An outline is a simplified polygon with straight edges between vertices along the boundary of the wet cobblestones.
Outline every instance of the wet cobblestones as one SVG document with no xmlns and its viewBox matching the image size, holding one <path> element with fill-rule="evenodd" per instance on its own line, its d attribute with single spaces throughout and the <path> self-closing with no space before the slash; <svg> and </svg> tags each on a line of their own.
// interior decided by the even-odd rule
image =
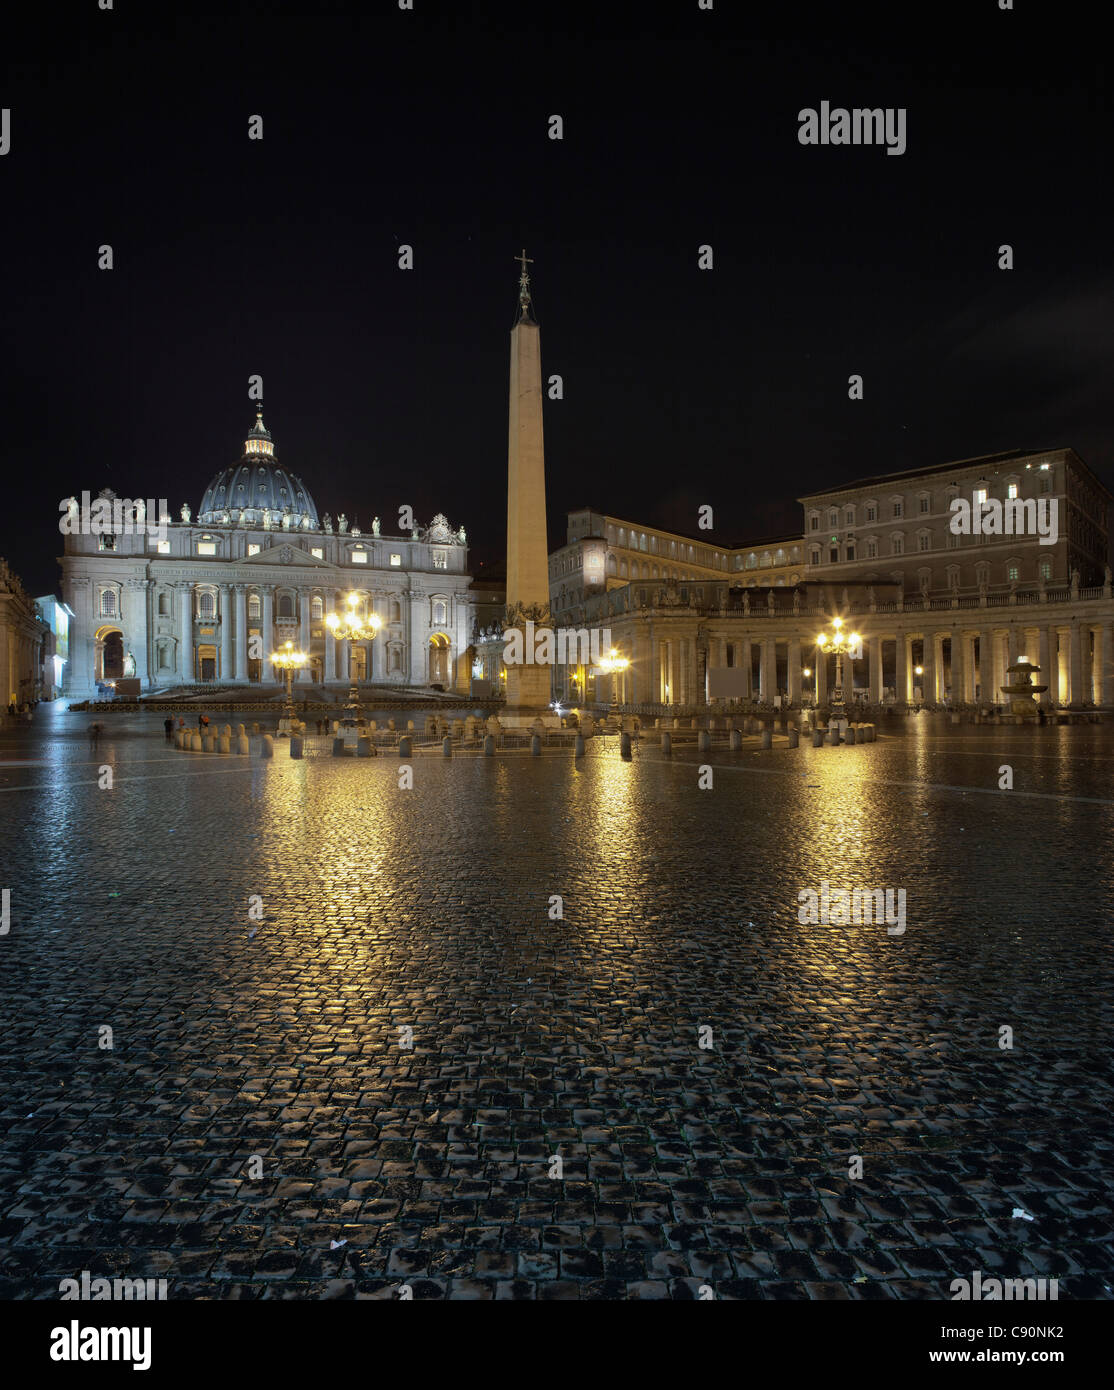
<svg viewBox="0 0 1114 1390">
<path fill-rule="evenodd" d="M 11 933 L 0 940 L 4 1017 L 0 1296 L 49 1297 L 78 1272 L 168 1278 L 170 1298 L 395 1298 L 405 1282 L 415 1298 L 568 1300 L 720 1298 L 945 1299 L 956 1276 L 1059 1277 L 1061 1298 L 1110 1298 L 1112 1280 L 1110 994 L 1114 734 L 1097 728 L 956 730 L 926 721 L 864 748 L 714 752 L 715 788 L 699 791 L 695 749 L 667 759 L 644 742 L 628 764 L 601 743 L 585 759 L 421 760 L 411 792 L 397 789 L 397 759 L 251 762 L 175 752 L 141 716 L 114 723 L 94 760 L 79 717 L 47 710 L 33 731 L 2 736 L 3 883 L 11 888 Z M 908 929 L 800 925 L 797 891 L 830 883 L 907 890 Z M 1015 794 L 995 791 L 1001 763 L 1015 767 Z M 99 764 L 115 768 L 114 788 L 97 787 Z M 550 895 L 562 896 L 564 920 L 549 919 Z"/>
</svg>

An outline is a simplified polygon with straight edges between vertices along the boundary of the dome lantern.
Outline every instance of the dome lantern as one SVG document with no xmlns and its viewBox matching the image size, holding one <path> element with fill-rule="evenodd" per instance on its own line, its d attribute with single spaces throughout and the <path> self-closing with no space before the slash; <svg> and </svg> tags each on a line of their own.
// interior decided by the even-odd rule
<svg viewBox="0 0 1114 1390">
<path fill-rule="evenodd" d="M 288 513 L 290 529 L 319 531 L 321 527 L 314 502 L 301 478 L 278 464 L 273 437 L 264 424 L 259 403 L 255 424 L 246 437 L 239 463 L 223 470 L 213 477 L 203 496 L 197 519 L 203 525 L 263 526 L 266 520 L 277 526 Z"/>
</svg>

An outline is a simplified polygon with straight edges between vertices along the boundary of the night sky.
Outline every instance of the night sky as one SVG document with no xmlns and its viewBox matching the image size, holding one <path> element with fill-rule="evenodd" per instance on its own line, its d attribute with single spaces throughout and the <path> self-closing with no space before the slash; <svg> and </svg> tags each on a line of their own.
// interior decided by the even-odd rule
<svg viewBox="0 0 1114 1390">
<path fill-rule="evenodd" d="M 1002 450 L 1071 446 L 1114 487 L 1114 277 L 1111 273 L 1111 106 L 1097 34 L 1067 29 L 1067 6 L 1000 16 L 992 3 L 953 29 L 937 6 L 924 34 L 878 25 L 820 40 L 793 6 L 795 40 L 745 39 L 730 14 L 675 5 L 670 36 L 645 41 L 587 5 L 456 8 L 453 21 L 387 3 L 295 9 L 130 5 L 102 14 L 91 0 L 42 32 L 5 35 L 0 104 L 11 108 L 11 150 L 0 161 L 5 516 L 0 551 L 35 594 L 58 585 L 58 499 L 102 488 L 196 507 L 212 474 L 236 461 L 254 416 L 247 377 L 264 376 L 264 416 L 284 465 L 303 476 L 320 510 L 393 530 L 399 504 L 467 526 L 474 574 L 503 564 L 508 354 L 520 247 L 530 255 L 545 374 L 562 374 L 566 397 L 545 410 L 550 545 L 563 542 L 567 510 L 587 505 L 692 534 L 699 504 L 715 507 L 715 538 L 730 543 L 800 529 L 799 495 L 828 484 Z M 907 150 L 800 146 L 797 111 L 821 104 L 907 108 Z M 999 244 L 1013 244 L 1017 269 L 997 269 Z M 397 269 L 398 244 L 414 246 L 415 270 Z M 847 400 L 850 373 L 864 375 L 864 401 Z M 115 270 L 97 270 L 100 244 L 113 245 Z M 550 114 L 564 117 L 564 141 L 546 138 Z M 702 243 L 714 247 L 714 271 L 696 268 Z M 264 117 L 263 141 L 247 139 L 252 114 Z"/>
</svg>

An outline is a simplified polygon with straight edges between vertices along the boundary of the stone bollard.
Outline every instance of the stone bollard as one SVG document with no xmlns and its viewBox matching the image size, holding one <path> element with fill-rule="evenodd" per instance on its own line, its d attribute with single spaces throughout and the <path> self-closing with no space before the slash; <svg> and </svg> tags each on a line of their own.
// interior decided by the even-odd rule
<svg viewBox="0 0 1114 1390">
<path fill-rule="evenodd" d="M 260 731 L 259 723 L 256 721 L 252 723 L 252 735 L 258 735 Z"/>
<path fill-rule="evenodd" d="M 868 733 L 868 741 L 872 742 L 876 741 L 876 725 L 872 723 L 867 725 Z"/>
<path fill-rule="evenodd" d="M 711 750 L 711 736 L 709 732 L 705 730 L 701 730 L 698 735 L 698 750 L 703 753 Z"/>
<path fill-rule="evenodd" d="M 370 737 L 366 736 L 362 736 L 357 739 L 357 757 L 367 758 L 375 755 L 375 751 Z"/>
<path fill-rule="evenodd" d="M 856 729 L 854 725 L 849 725 L 846 733 L 845 740 L 848 745 L 851 746 L 856 744 Z"/>
<path fill-rule="evenodd" d="M 531 755 L 536 757 L 541 755 L 541 737 L 537 734 L 531 735 Z"/>
<path fill-rule="evenodd" d="M 738 729 L 732 728 L 730 732 L 730 747 L 731 751 L 740 751 L 742 747 L 742 732 Z"/>
<path fill-rule="evenodd" d="M 221 728 L 220 733 L 222 737 L 231 738 L 232 730 L 230 724 L 226 723 Z"/>
<path fill-rule="evenodd" d="M 585 754 L 585 741 L 583 735 L 578 732 L 575 739 L 574 748 L 574 757 L 583 757 Z"/>
<path fill-rule="evenodd" d="M 407 731 L 412 734 L 415 730 L 415 720 L 407 720 Z"/>
<path fill-rule="evenodd" d="M 302 735 L 293 734 L 290 738 L 290 743 L 289 754 L 292 759 L 303 759 L 304 741 Z"/>
<path fill-rule="evenodd" d="M 661 749 L 664 754 L 671 755 L 672 747 L 672 739 L 670 731 L 664 729 L 661 734 Z"/>
<path fill-rule="evenodd" d="M 447 734 L 442 741 L 442 748 L 443 756 L 447 758 L 452 758 L 452 739 Z"/>
<path fill-rule="evenodd" d="M 764 729 L 761 736 L 761 747 L 764 749 L 770 749 L 772 746 L 772 731 L 769 729 Z"/>
<path fill-rule="evenodd" d="M 812 744 L 814 748 L 819 748 L 823 746 L 825 737 L 824 730 L 819 727 L 815 727 L 812 733 Z"/>
<path fill-rule="evenodd" d="M 828 742 L 830 746 L 839 746 L 842 740 L 838 726 L 834 727 L 830 727 L 828 731 Z"/>
<path fill-rule="evenodd" d="M 272 735 L 263 735 L 261 743 L 260 756 L 264 758 L 273 758 L 274 754 L 274 741 Z"/>
<path fill-rule="evenodd" d="M 631 736 L 627 731 L 620 734 L 620 749 L 621 757 L 628 760 L 631 758 Z"/>
<path fill-rule="evenodd" d="M 493 757 L 495 753 L 495 740 L 493 735 L 489 733 L 485 735 L 483 744 L 484 750 L 484 755 L 488 757 Z"/>
<path fill-rule="evenodd" d="M 222 734 L 219 738 L 217 744 L 217 751 L 221 754 L 229 754 L 231 750 L 231 739 L 229 735 Z"/>
<path fill-rule="evenodd" d="M 799 745 L 799 732 L 794 726 L 788 730 L 788 746 L 791 748 L 797 748 Z"/>
<path fill-rule="evenodd" d="M 343 736 L 335 736 L 333 740 L 332 752 L 332 756 L 337 757 L 342 757 L 345 753 L 345 742 Z"/>
<path fill-rule="evenodd" d="M 236 736 L 239 737 L 244 736 L 246 732 L 244 723 L 240 723 L 237 725 Z"/>
<path fill-rule="evenodd" d="M 396 722 L 393 718 L 388 721 L 388 730 L 395 731 L 396 727 Z"/>
<path fill-rule="evenodd" d="M 240 755 L 249 755 L 250 749 L 248 737 L 244 733 L 240 733 L 236 739 L 236 743 L 235 752 Z"/>
<path fill-rule="evenodd" d="M 408 758 L 412 756 L 412 739 L 408 736 L 404 735 L 399 739 L 398 750 L 400 758 Z"/>
<path fill-rule="evenodd" d="M 215 749 L 215 742 L 214 735 L 206 731 L 202 736 L 202 749 L 206 752 L 213 752 Z"/>
</svg>

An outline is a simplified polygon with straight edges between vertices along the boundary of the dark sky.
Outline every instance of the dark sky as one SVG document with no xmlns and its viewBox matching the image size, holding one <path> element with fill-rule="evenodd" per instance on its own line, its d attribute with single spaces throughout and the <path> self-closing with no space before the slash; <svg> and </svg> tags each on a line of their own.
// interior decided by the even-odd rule
<svg viewBox="0 0 1114 1390">
<path fill-rule="evenodd" d="M 1066 5 L 999 16 L 993 3 L 934 12 L 922 33 L 879 22 L 825 40 L 792 8 L 797 39 L 747 39 L 732 14 L 675 5 L 656 40 L 620 26 L 613 7 L 527 4 L 437 20 L 428 4 L 401 14 L 395 4 L 243 7 L 119 6 L 104 14 L 90 1 L 43 33 L 6 36 L 1 104 L 11 108 L 11 150 L 0 162 L 5 512 L 0 551 L 36 593 L 57 584 L 58 499 L 87 488 L 196 504 L 212 474 L 236 460 L 253 415 L 247 377 L 263 374 L 266 418 L 284 464 L 303 475 L 321 511 L 389 520 L 408 502 L 423 523 L 440 510 L 473 541 L 473 568 L 503 561 L 507 371 L 519 247 L 530 253 L 545 372 L 563 375 L 566 399 L 545 406 L 550 542 L 563 540 L 566 510 L 585 504 L 692 533 L 699 504 L 714 506 L 717 538 L 736 541 L 799 528 L 798 495 L 832 482 L 1007 449 L 1072 446 L 1114 486 L 1114 277 L 1111 272 L 1111 107 L 1097 36 L 1069 25 Z M 907 150 L 800 146 L 797 111 L 821 104 L 907 108 Z M 414 245 L 416 269 L 397 269 L 397 244 Z M 1016 270 L 997 269 L 997 247 L 1013 244 Z M 847 377 L 864 375 L 865 400 L 848 401 Z M 97 270 L 99 244 L 113 245 L 116 269 Z M 697 270 L 700 244 L 714 246 L 714 271 Z M 546 138 L 550 114 L 564 116 L 564 141 Z M 264 140 L 246 138 L 254 113 L 264 116 Z"/>
</svg>

